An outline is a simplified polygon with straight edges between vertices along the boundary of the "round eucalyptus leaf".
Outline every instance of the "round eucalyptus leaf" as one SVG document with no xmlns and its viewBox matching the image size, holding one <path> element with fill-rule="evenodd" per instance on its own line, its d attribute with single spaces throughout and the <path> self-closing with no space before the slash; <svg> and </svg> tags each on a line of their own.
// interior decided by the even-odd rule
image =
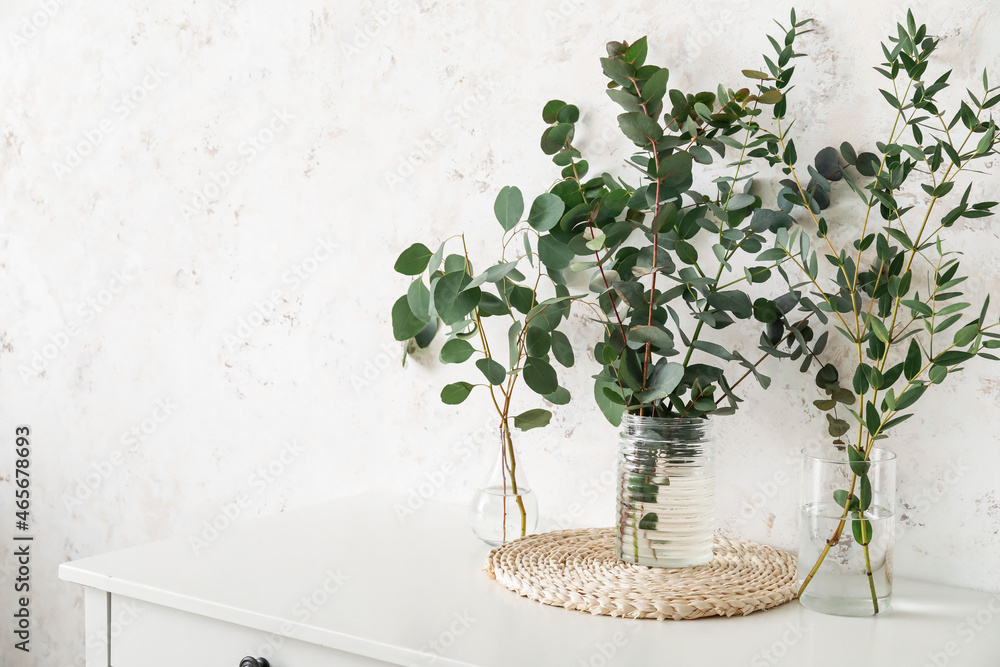
<svg viewBox="0 0 1000 667">
<path fill-rule="evenodd" d="M 528 222 L 531 227 L 540 232 L 547 232 L 558 224 L 565 210 L 565 206 L 562 200 L 557 196 L 551 193 L 545 193 L 537 197 L 532 204 L 528 217 Z"/>
<path fill-rule="evenodd" d="M 690 180 L 692 176 L 692 163 L 693 159 L 690 153 L 683 151 L 677 151 L 660 161 L 659 169 L 657 175 L 663 186 L 670 188 L 679 186 Z"/>
<path fill-rule="evenodd" d="M 849 164 L 853 165 L 858 161 L 858 156 L 855 150 L 851 144 L 847 142 L 843 142 L 840 147 L 841 153 L 845 160 Z"/>
<path fill-rule="evenodd" d="M 456 338 L 446 342 L 442 348 L 439 357 L 440 361 L 445 364 L 452 363 L 461 363 L 465 361 L 474 354 L 475 349 L 471 344 L 464 340 Z"/>
<path fill-rule="evenodd" d="M 437 333 L 439 326 L 437 318 L 435 318 L 425 326 L 419 333 L 414 336 L 414 340 L 420 349 L 424 349 L 428 347 Z"/>
<path fill-rule="evenodd" d="M 554 392 L 558 389 L 558 384 L 556 372 L 548 362 L 542 359 L 529 357 L 524 365 L 523 374 L 525 382 L 533 391 L 543 396 Z"/>
<path fill-rule="evenodd" d="M 561 109 L 566 106 L 566 103 L 560 100 L 551 100 L 544 105 L 542 113 L 543 121 L 548 124 L 556 123 L 558 114 Z"/>
<path fill-rule="evenodd" d="M 529 357 L 545 357 L 550 349 L 551 343 L 550 334 L 543 329 L 536 327 L 529 327 L 525 339 L 525 351 Z"/>
<path fill-rule="evenodd" d="M 434 285 L 434 306 L 443 322 L 448 326 L 460 321 L 473 311 L 479 303 L 482 292 L 479 287 L 463 291 L 464 284 L 471 282 L 471 278 L 463 270 L 444 274 Z"/>
<path fill-rule="evenodd" d="M 780 319 L 775 321 L 768 323 L 766 329 L 768 341 L 773 346 L 778 344 L 782 339 L 784 335 L 784 327 L 783 323 Z"/>
<path fill-rule="evenodd" d="M 692 265 L 698 262 L 698 252 L 691 244 L 685 241 L 678 241 L 676 245 L 676 249 L 675 251 L 679 259 L 686 264 Z"/>
<path fill-rule="evenodd" d="M 880 162 L 878 156 L 870 152 L 865 152 L 858 155 L 856 166 L 858 172 L 867 177 L 873 177 L 876 175 Z"/>
<path fill-rule="evenodd" d="M 509 314 L 509 310 L 506 305 L 499 297 L 487 292 L 482 292 L 479 305 L 479 312 L 481 316 L 500 316 Z"/>
<path fill-rule="evenodd" d="M 626 136 L 636 144 L 643 147 L 649 146 L 663 138 L 663 129 L 656 121 L 640 111 L 624 113 L 618 116 L 619 127 Z"/>
<path fill-rule="evenodd" d="M 455 405 L 463 403 L 470 393 L 474 385 L 466 382 L 457 382 L 445 386 L 441 392 L 441 399 L 444 404 Z"/>
<path fill-rule="evenodd" d="M 446 256 L 444 262 L 444 273 L 461 272 L 471 273 L 471 271 L 467 271 L 467 261 L 464 255 L 453 253 Z"/>
<path fill-rule="evenodd" d="M 772 301 L 762 297 L 757 299 L 753 303 L 753 315 L 755 319 L 763 323 L 770 323 L 775 322 L 781 319 L 782 313 Z"/>
<path fill-rule="evenodd" d="M 419 319 L 426 321 L 430 320 L 430 314 L 429 310 L 430 304 L 430 293 L 422 279 L 418 278 L 411 285 L 407 293 L 407 302 L 413 314 Z"/>
<path fill-rule="evenodd" d="M 575 123 L 579 120 L 580 114 L 578 107 L 570 104 L 566 104 L 557 112 L 556 120 L 560 123 Z"/>
<path fill-rule="evenodd" d="M 575 255 L 567 246 L 559 242 L 552 235 L 546 235 L 541 237 L 538 243 L 538 254 L 542 262 L 548 269 L 561 270 L 568 268 Z"/>
<path fill-rule="evenodd" d="M 506 377 L 506 370 L 500 363 L 490 358 L 484 358 L 476 361 L 475 364 L 480 370 L 489 382 L 493 385 L 501 385 L 504 381 Z"/>
<path fill-rule="evenodd" d="M 403 251 L 394 264 L 394 270 L 399 273 L 406 275 L 419 275 L 426 269 L 429 261 L 433 253 L 422 243 L 415 243 Z"/>
<path fill-rule="evenodd" d="M 818 172 L 829 181 L 837 181 L 842 179 L 843 175 L 838 153 L 836 149 L 832 147 L 826 147 L 817 153 L 815 157 L 815 167 Z"/>
<path fill-rule="evenodd" d="M 514 417 L 514 426 L 522 431 L 526 431 L 534 428 L 543 427 L 549 424 L 552 417 L 551 411 L 543 409 L 533 409 L 522 413 Z"/>
<path fill-rule="evenodd" d="M 572 140 L 574 133 L 574 125 L 567 123 L 560 123 L 547 128 L 543 133 L 540 142 L 542 151 L 547 155 L 553 155 L 564 149 Z"/>
<path fill-rule="evenodd" d="M 428 323 L 427 320 L 422 320 L 414 315 L 408 304 L 406 295 L 400 297 L 395 303 L 392 309 L 392 319 L 393 333 L 396 340 L 401 341 L 405 341 L 414 337 L 422 331 Z"/>
<path fill-rule="evenodd" d="M 544 396 L 544 399 L 555 405 L 565 405 L 569 403 L 571 399 L 571 395 L 569 391 L 563 387 L 559 387 L 555 392 Z"/>
<path fill-rule="evenodd" d="M 494 208 L 495 216 L 506 232 L 518 224 L 523 213 L 524 208 L 523 197 L 519 189 L 511 186 L 505 186 L 500 190 L 495 201 Z"/>
</svg>

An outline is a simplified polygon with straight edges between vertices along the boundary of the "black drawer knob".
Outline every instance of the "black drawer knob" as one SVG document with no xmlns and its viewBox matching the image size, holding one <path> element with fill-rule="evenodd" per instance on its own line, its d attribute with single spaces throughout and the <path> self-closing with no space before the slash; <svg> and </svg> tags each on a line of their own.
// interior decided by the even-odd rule
<svg viewBox="0 0 1000 667">
<path fill-rule="evenodd" d="M 239 667 L 270 667 L 269 662 L 263 657 L 259 658 L 255 658 L 248 656 L 242 659 Z"/>
</svg>

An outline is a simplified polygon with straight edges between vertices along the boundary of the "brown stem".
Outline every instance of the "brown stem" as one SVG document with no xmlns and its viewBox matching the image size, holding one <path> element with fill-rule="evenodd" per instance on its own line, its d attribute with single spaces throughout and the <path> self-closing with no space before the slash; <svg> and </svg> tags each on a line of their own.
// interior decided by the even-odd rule
<svg viewBox="0 0 1000 667">
<path fill-rule="evenodd" d="M 519 509 L 521 521 L 521 526 L 520 537 L 526 536 L 526 524 L 527 518 L 522 496 L 518 492 L 516 478 L 516 462 L 511 435 L 508 429 L 504 427 L 503 432 L 505 443 L 505 458 L 509 455 L 510 465 L 509 469 L 511 482 L 511 488 L 515 496 L 515 499 Z M 504 540 L 506 543 L 506 513 L 504 519 Z"/>
<path fill-rule="evenodd" d="M 848 495 L 848 499 L 843 513 L 835 530 L 833 535 L 826 541 L 826 545 L 824 549 L 797 592 L 797 597 L 801 596 L 825 559 L 831 547 L 839 541 L 841 535 L 845 525 L 847 516 L 849 512 L 850 500 L 853 496 L 854 489 L 857 482 L 857 476 L 853 474 L 851 484 Z"/>
</svg>

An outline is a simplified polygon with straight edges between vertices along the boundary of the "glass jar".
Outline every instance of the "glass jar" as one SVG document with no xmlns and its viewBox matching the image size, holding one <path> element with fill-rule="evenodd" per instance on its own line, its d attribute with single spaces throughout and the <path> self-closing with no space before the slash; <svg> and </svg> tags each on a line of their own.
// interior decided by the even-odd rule
<svg viewBox="0 0 1000 667">
<path fill-rule="evenodd" d="M 475 493 L 470 504 L 469 514 L 471 527 L 477 536 L 491 546 L 497 546 L 532 533 L 537 525 L 538 517 L 537 501 L 529 485 L 509 428 L 505 426 L 499 429 L 499 446 L 496 459 L 484 484 Z"/>
<path fill-rule="evenodd" d="M 892 592 L 894 527 L 896 496 L 896 455 L 889 450 L 871 449 L 867 460 L 855 452 L 855 461 L 850 461 L 848 446 L 824 445 L 803 449 L 802 500 L 799 530 L 798 573 L 801 605 L 815 611 L 840 616 L 870 616 L 886 610 L 891 604 Z"/>
<path fill-rule="evenodd" d="M 710 437 L 711 423 L 705 418 L 657 418 L 625 414 L 622 419 L 619 442 L 617 523 L 615 544 L 617 556 L 625 562 L 654 567 L 690 567 L 709 563 L 713 558 L 715 470 L 714 447 Z"/>
</svg>

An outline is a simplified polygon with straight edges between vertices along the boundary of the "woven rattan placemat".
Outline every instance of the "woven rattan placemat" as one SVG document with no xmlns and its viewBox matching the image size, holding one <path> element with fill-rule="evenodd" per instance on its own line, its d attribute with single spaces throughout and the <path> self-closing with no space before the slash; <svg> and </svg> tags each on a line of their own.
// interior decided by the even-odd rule
<svg viewBox="0 0 1000 667">
<path fill-rule="evenodd" d="M 595 614 L 625 617 L 682 620 L 716 615 L 725 616 L 745 615 L 790 601 L 795 597 L 796 563 L 794 556 L 774 548 L 745 541 L 716 536 L 713 561 L 707 565 L 690 568 L 654 568 L 623 563 L 614 554 L 614 528 L 563 530 L 525 537 L 503 545 L 490 553 L 486 570 L 488 575 L 516 593 L 542 603 Z"/>
</svg>

